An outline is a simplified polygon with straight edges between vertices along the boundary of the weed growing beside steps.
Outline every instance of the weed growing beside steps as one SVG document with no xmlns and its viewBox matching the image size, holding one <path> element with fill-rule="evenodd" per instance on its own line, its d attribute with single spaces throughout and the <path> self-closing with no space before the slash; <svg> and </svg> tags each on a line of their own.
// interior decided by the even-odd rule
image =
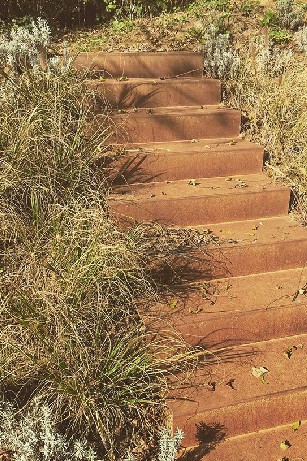
<svg viewBox="0 0 307 461">
<path fill-rule="evenodd" d="M 90 115 L 88 99 L 84 93 L 81 79 L 69 69 L 52 71 L 47 60 L 45 68 L 34 59 L 21 67 L 20 53 L 17 60 L 11 59 L 9 68 L 3 68 L 0 103 L 1 155 L 0 225 L 1 251 L 1 333 L 0 345 L 1 391 L 6 394 L 17 393 L 21 406 L 35 395 L 51 407 L 57 422 L 78 434 L 93 438 L 102 456 L 113 459 L 119 448 L 119 439 L 133 438 L 133 431 L 139 431 L 141 420 L 149 419 L 150 408 L 154 408 L 161 400 L 160 369 L 154 355 L 147 346 L 135 309 L 135 299 L 139 293 L 152 295 L 152 289 L 146 280 L 137 255 L 128 244 L 125 235 L 117 231 L 106 212 L 104 176 L 101 161 L 106 134 L 104 128 L 89 138 L 84 136 L 85 123 Z M 37 41 L 37 57 L 44 56 L 46 43 Z"/>
<path fill-rule="evenodd" d="M 148 304 L 156 300 L 156 288 L 148 276 L 147 263 L 166 259 L 187 247 L 205 244 L 205 240 L 160 229 L 160 235 L 165 234 L 163 242 L 146 228 L 121 231 L 109 217 L 106 203 L 107 185 L 105 168 L 108 162 L 108 124 L 86 137 L 84 131 L 91 114 L 91 96 L 83 88 L 83 77 L 73 72 L 67 62 L 50 63 L 46 49 L 49 32 L 46 23 L 32 24 L 32 33 L 41 38 L 35 41 L 30 33 L 17 32 L 19 46 L 22 36 L 33 45 L 30 56 L 25 46 L 22 54 L 3 38 L 0 90 L 0 257 L 0 393 L 9 401 L 16 398 L 17 411 L 28 418 L 34 404 L 33 398 L 50 411 L 59 431 L 91 442 L 103 460 L 115 460 L 136 444 L 144 446 L 144 460 L 153 445 L 164 413 L 165 376 L 194 356 L 181 340 L 156 343 L 153 339 L 149 344 L 137 311 L 140 303 Z M 0 438 L 6 446 L 0 448 L 15 451 L 12 438 Z M 8 49 L 15 49 L 16 53 L 8 57 Z M 40 426 L 34 425 L 29 429 L 34 433 Z M 20 451 L 21 460 L 27 453 Z"/>
<path fill-rule="evenodd" d="M 269 50 L 271 58 L 263 60 L 262 55 L 258 55 L 253 52 L 242 60 L 241 72 L 237 79 L 226 83 L 226 94 L 228 104 L 242 110 L 245 120 L 243 128 L 248 136 L 253 140 L 265 146 L 268 157 L 268 171 L 276 177 L 282 179 L 287 183 L 291 185 L 294 191 L 299 197 L 297 205 L 303 220 L 306 224 L 306 193 L 307 189 L 306 176 L 306 154 L 307 150 L 306 135 L 307 122 L 306 113 L 306 59 L 304 55 L 299 60 L 291 50 L 279 50 L 275 48 Z"/>
</svg>

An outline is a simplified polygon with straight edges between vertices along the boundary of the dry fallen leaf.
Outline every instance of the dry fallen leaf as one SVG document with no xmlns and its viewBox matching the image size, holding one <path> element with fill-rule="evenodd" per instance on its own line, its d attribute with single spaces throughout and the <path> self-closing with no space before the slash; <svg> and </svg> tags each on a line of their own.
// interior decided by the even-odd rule
<svg viewBox="0 0 307 461">
<path fill-rule="evenodd" d="M 292 428 L 293 432 L 297 431 L 301 425 L 301 421 L 299 421 L 301 420 L 297 421 L 292 424 Z"/>
<path fill-rule="evenodd" d="M 280 447 L 282 450 L 286 450 L 291 447 L 291 443 L 287 440 L 284 441 L 280 443 Z"/>
<path fill-rule="evenodd" d="M 257 378 L 261 378 L 260 379 L 263 384 L 265 383 L 265 378 L 266 374 L 270 371 L 265 367 L 252 367 L 252 375 Z"/>
</svg>

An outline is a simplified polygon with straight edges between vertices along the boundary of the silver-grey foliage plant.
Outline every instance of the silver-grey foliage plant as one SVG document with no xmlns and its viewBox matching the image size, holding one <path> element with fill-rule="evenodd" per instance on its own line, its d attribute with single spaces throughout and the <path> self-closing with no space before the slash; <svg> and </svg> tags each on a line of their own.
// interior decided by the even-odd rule
<svg viewBox="0 0 307 461">
<path fill-rule="evenodd" d="M 294 40 L 296 44 L 300 51 L 307 53 L 307 27 L 305 26 L 298 30 L 294 35 Z"/>
<path fill-rule="evenodd" d="M 184 437 L 184 433 L 181 429 L 177 429 L 174 435 L 175 436 L 171 436 L 166 428 L 163 428 L 160 434 L 159 444 L 159 448 L 158 461 L 175 461 L 177 454 L 179 448 Z M 136 461 L 134 457 L 130 453 L 125 461 Z"/>
<path fill-rule="evenodd" d="M 204 69 L 207 76 L 213 78 L 225 79 L 230 78 L 236 78 L 240 67 L 240 57 L 238 53 L 230 44 L 228 34 L 218 34 L 215 25 L 210 25 L 207 34 L 205 35 L 204 54 Z"/>
<path fill-rule="evenodd" d="M 17 412 L 14 406 L 10 403 L 4 401 L 0 402 L 0 446 L 3 451 L 10 453 L 10 458 L 14 461 L 94 461 L 98 460 L 96 453 L 85 441 L 75 440 L 71 440 L 58 432 L 55 426 L 53 416 L 49 407 L 45 404 L 40 403 L 39 399 L 34 399 L 28 409 L 21 412 Z"/>
<path fill-rule="evenodd" d="M 63 73 L 71 64 L 65 48 L 64 57 L 62 61 L 57 57 L 48 58 L 47 51 L 51 41 L 51 31 L 46 20 L 38 17 L 37 21 L 33 21 L 29 27 L 25 27 L 21 26 L 12 28 L 8 36 L 4 35 L 0 35 L 0 70 L 6 69 L 8 71 L 19 72 L 32 70 L 37 71 L 41 70 L 45 71 L 58 71 L 59 67 Z"/>
<path fill-rule="evenodd" d="M 302 11 L 297 4 L 295 0 L 278 0 L 276 4 L 277 18 L 278 23 L 280 27 L 293 30 L 296 29 L 303 24 L 303 19 L 304 19 Z"/>
<path fill-rule="evenodd" d="M 274 45 L 269 41 L 262 37 L 257 40 L 255 47 L 255 58 L 256 70 L 262 73 L 271 77 L 277 77 L 283 74 L 289 65 L 293 56 L 292 51 L 287 49 L 282 49 Z"/>
<path fill-rule="evenodd" d="M 175 436 L 171 436 L 166 428 L 163 428 L 160 435 L 159 446 L 159 450 L 158 461 L 174 461 L 181 443 L 184 437 L 184 433 L 181 429 L 177 429 L 174 435 Z"/>
</svg>

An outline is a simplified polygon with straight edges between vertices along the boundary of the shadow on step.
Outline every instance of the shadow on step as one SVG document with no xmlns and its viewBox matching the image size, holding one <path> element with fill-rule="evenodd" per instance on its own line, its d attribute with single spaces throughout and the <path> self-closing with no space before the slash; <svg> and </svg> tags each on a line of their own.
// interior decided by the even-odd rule
<svg viewBox="0 0 307 461">
<path fill-rule="evenodd" d="M 113 85 L 109 86 L 107 81 L 104 85 L 106 91 L 101 95 L 97 95 L 98 108 L 102 108 L 105 107 L 106 100 L 112 109 L 130 109 L 135 108 L 136 111 L 138 107 L 150 107 L 150 103 L 153 98 L 161 92 L 161 88 L 156 88 L 152 89 L 153 85 L 142 83 L 132 83 L 127 81 L 126 83 L 122 82 L 120 90 Z"/>
<path fill-rule="evenodd" d="M 184 394 L 183 400 L 189 400 L 194 401 L 194 393 L 205 388 L 210 392 L 214 392 L 218 383 L 222 378 L 226 363 L 240 364 L 244 363 L 252 366 L 255 361 L 255 357 L 260 353 L 258 349 L 254 347 L 232 347 L 217 349 L 212 345 L 212 349 L 206 348 L 197 348 L 192 354 L 187 356 L 187 363 L 179 362 L 177 368 L 173 367 L 172 372 L 172 376 L 169 380 L 170 388 L 173 391 L 177 390 L 175 400 L 182 399 L 177 395 L 177 391 L 182 391 L 187 390 L 191 392 L 191 398 Z M 195 363 L 192 361 L 188 359 L 194 359 Z M 171 392 L 170 399 L 173 398 Z"/>
<path fill-rule="evenodd" d="M 113 167 L 114 169 L 112 181 L 112 186 L 118 186 L 127 184 L 138 183 L 146 183 L 156 181 L 164 172 L 154 175 L 148 173 L 146 169 L 146 164 L 148 168 L 148 154 L 145 153 L 135 154 L 135 157 L 126 159 L 122 157 L 118 161 L 114 163 Z"/>
<path fill-rule="evenodd" d="M 216 244 L 217 242 L 213 242 L 215 252 L 212 252 L 212 244 L 210 244 L 210 249 L 205 245 L 195 250 L 188 248 L 180 254 L 172 256 L 172 255 L 165 259 L 161 265 L 153 269 L 152 273 L 155 279 L 159 281 L 160 285 L 167 287 L 169 292 L 171 292 L 184 302 L 185 298 L 187 301 L 191 288 L 188 283 L 199 281 L 208 281 L 219 278 L 231 277 L 233 274 L 231 261 Z"/>
<path fill-rule="evenodd" d="M 226 436 L 225 427 L 218 423 L 206 424 L 203 422 L 197 424 L 197 430 L 196 437 L 199 442 L 199 445 L 190 449 L 186 449 L 178 459 L 178 461 L 201 461 L 203 457 L 215 449 L 218 444 L 224 440 Z"/>
</svg>

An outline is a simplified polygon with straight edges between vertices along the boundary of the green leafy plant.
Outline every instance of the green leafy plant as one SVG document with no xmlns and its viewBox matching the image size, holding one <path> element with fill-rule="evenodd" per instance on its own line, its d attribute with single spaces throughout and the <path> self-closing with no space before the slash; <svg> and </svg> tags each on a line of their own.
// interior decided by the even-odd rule
<svg viewBox="0 0 307 461">
<path fill-rule="evenodd" d="M 259 9 L 260 2 L 257 0 L 245 0 L 241 2 L 238 2 L 236 5 L 236 9 L 244 15 L 247 16 L 249 16 Z"/>
<path fill-rule="evenodd" d="M 286 30 L 280 29 L 274 29 L 270 31 L 269 32 L 269 38 L 273 41 L 271 42 L 280 43 L 287 43 L 291 40 L 292 36 L 293 35 Z"/>
<path fill-rule="evenodd" d="M 270 8 L 269 8 L 265 10 L 263 19 L 262 20 L 262 25 L 266 26 L 270 28 L 276 27 L 278 22 L 276 13 Z"/>
</svg>

